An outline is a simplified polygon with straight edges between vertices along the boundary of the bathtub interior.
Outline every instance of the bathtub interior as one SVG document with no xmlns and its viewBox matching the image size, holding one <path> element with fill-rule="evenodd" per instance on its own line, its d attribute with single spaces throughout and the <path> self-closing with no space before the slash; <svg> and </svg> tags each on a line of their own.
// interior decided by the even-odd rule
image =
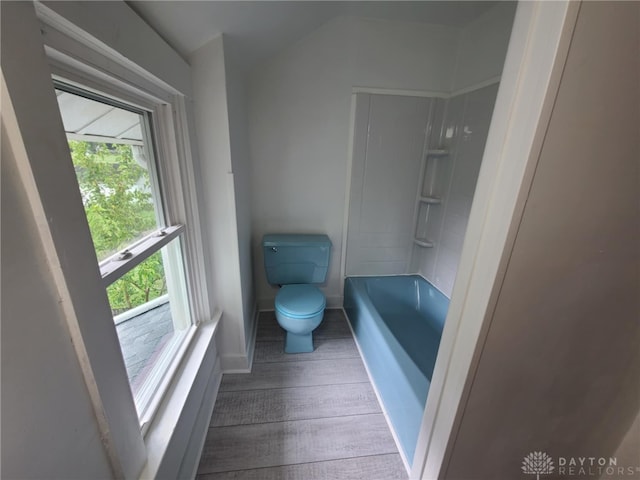
<svg viewBox="0 0 640 480">
<path fill-rule="evenodd" d="M 393 313 L 399 311 L 409 314 L 419 313 L 433 329 L 441 333 L 443 328 L 449 301 L 446 297 L 421 276 L 417 275 L 404 275 L 400 276 L 364 277 L 350 277 L 361 279 L 364 283 L 371 299 L 380 313 Z"/>
</svg>

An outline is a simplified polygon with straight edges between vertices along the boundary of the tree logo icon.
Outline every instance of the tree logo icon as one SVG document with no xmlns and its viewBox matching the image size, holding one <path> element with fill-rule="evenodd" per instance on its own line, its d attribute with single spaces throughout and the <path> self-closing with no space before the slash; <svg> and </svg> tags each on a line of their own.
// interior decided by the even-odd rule
<svg viewBox="0 0 640 480">
<path fill-rule="evenodd" d="M 540 480 L 540 475 L 551 474 L 554 469 L 552 458 L 546 452 L 534 452 L 529 453 L 523 460 L 521 470 L 526 474 L 531 474 L 536 475 L 536 480 Z"/>
</svg>

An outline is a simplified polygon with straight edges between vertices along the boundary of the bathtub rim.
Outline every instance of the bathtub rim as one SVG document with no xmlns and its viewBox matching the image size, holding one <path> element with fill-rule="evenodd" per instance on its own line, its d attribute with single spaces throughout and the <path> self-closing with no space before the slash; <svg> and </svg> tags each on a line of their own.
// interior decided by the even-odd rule
<svg viewBox="0 0 640 480">
<path fill-rule="evenodd" d="M 351 332 L 373 388 L 391 431 L 397 447 L 409 475 L 412 467 L 405 452 L 405 448 L 397 432 L 391 416 L 370 367 L 353 325 L 354 319 L 348 314 L 346 310 L 356 309 L 365 310 L 380 333 L 386 339 L 389 352 L 395 359 L 402 374 L 415 395 L 414 382 L 408 380 L 418 375 L 425 381 L 427 390 L 424 395 L 424 402 L 420 401 L 421 395 L 416 395 L 415 399 L 420 405 L 418 409 L 422 412 L 419 421 L 421 422 L 426 406 L 427 399 L 432 380 L 418 365 L 411 357 L 405 348 L 398 340 L 374 304 L 369 294 L 366 283 L 363 279 L 368 278 L 399 277 L 399 275 L 354 276 L 345 278 L 344 293 L 345 302 L 342 307 Z M 416 442 L 411 453 L 414 462 L 416 457 L 420 431 L 418 427 Z M 423 280 L 431 285 L 429 281 L 419 275 L 409 274 L 402 277 L 416 277 Z M 354 305 L 347 305 L 348 297 L 353 297 Z M 348 288 L 354 291 L 352 295 L 347 295 Z M 406 365 L 410 366 L 407 371 Z"/>
<path fill-rule="evenodd" d="M 407 352 L 403 345 L 398 340 L 393 332 L 380 314 L 367 292 L 365 291 L 365 296 L 362 297 L 362 302 L 365 303 L 369 310 L 375 312 L 374 320 L 376 324 L 384 333 L 386 338 L 391 340 L 389 343 L 396 349 L 400 351 L 403 356 L 407 358 L 416 369 L 420 372 L 421 376 L 425 377 L 430 384 L 432 380 L 425 372 L 420 369 L 416 363 Z M 342 307 L 351 329 L 351 320 L 347 314 L 346 308 Z M 352 330 L 355 339 L 355 331 Z M 345 290 L 346 288 L 346 280 L 345 282 Z M 357 284 L 354 288 L 358 288 Z"/>
<path fill-rule="evenodd" d="M 428 283 L 437 291 L 445 297 L 449 302 L 452 299 L 447 295 L 439 288 L 423 275 L 419 273 L 404 273 L 402 274 L 393 274 L 371 275 L 344 275 L 343 280 L 343 291 L 344 289 L 344 285 L 349 278 L 373 278 L 396 277 L 411 277 L 415 276 L 419 277 L 424 280 Z"/>
</svg>

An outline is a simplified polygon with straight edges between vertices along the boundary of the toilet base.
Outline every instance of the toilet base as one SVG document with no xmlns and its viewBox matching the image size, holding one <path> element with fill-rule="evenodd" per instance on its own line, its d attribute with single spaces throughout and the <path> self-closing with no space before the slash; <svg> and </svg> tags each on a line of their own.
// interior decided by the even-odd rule
<svg viewBox="0 0 640 480">
<path fill-rule="evenodd" d="M 314 351 L 312 333 L 304 334 L 298 334 L 287 332 L 286 334 L 285 345 L 284 349 L 285 353 L 309 353 Z"/>
</svg>

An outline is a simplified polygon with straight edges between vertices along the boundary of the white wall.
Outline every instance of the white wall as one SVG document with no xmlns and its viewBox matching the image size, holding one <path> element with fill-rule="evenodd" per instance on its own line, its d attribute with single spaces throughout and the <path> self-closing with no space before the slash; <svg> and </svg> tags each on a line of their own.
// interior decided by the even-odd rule
<svg viewBox="0 0 640 480">
<path fill-rule="evenodd" d="M 3 120 L 1 173 L 2 185 L 2 253 L 1 275 L 2 287 L 1 373 L 2 377 L 2 477 L 7 478 L 32 478 L 46 476 L 52 478 L 110 478 L 113 474 L 101 438 L 101 434 L 76 353 L 68 334 L 66 322 L 55 285 L 22 182 L 18 175 L 12 140 L 8 137 Z"/>
<path fill-rule="evenodd" d="M 242 305 L 244 321 L 245 343 L 248 352 L 252 347 L 252 337 L 255 331 L 256 307 L 253 277 L 253 268 L 251 242 L 251 181 L 250 148 L 248 125 L 247 87 L 244 74 L 237 65 L 230 60 L 228 55 L 225 55 L 225 66 L 231 152 L 231 159 L 234 175 L 234 188 L 236 208 L 236 216 L 241 284 Z"/>
<path fill-rule="evenodd" d="M 349 79 L 354 86 L 438 92 L 449 92 L 454 73 L 456 52 L 459 40 L 459 29 L 439 25 L 360 18 L 347 18 L 344 25 L 347 42 L 344 47 L 350 48 L 349 67 Z"/>
<path fill-rule="evenodd" d="M 465 88 L 468 88 L 501 75 L 509 41 L 517 2 L 501 2 L 472 22 L 461 31 L 454 76 L 451 88 L 452 93 Z"/>
<path fill-rule="evenodd" d="M 254 269 L 259 308 L 271 308 L 276 291 L 266 283 L 260 246 L 262 234 L 279 232 L 325 233 L 330 236 L 333 246 L 328 282 L 324 289 L 330 306 L 341 305 L 342 288 L 340 272 L 350 127 L 350 100 L 353 86 L 438 91 L 448 91 L 451 85 L 458 34 L 458 29 L 430 25 L 347 18 L 339 18 L 325 25 L 253 73 L 250 89 L 249 111 L 251 150 Z"/>
<path fill-rule="evenodd" d="M 253 328 L 252 321 L 253 301 L 249 239 L 250 204 L 249 200 L 246 128 L 243 87 L 233 66 L 225 62 L 223 36 L 218 36 L 193 53 L 190 58 L 192 68 L 194 97 L 193 104 L 196 133 L 200 156 L 200 168 L 204 203 L 203 208 L 208 236 L 212 263 L 209 267 L 212 278 L 210 293 L 216 307 L 222 310 L 222 323 L 218 339 L 223 371 L 247 370 L 249 366 L 248 349 Z"/>
<path fill-rule="evenodd" d="M 124 2 L 104 1 L 87 2 L 79 1 L 44 1 L 43 4 L 63 23 L 73 28 L 77 27 L 90 34 L 92 38 L 108 47 L 114 56 L 126 59 L 129 67 L 148 78 L 150 74 L 175 91 L 190 96 L 191 92 L 191 79 L 189 66 L 167 42 L 138 16 Z M 112 63 L 112 69 L 118 66 Z"/>
<path fill-rule="evenodd" d="M 2 72 L 3 76 L 2 201 L 2 475 L 14 478 L 89 478 L 138 477 L 146 461 L 150 476 L 163 472 L 192 471 L 199 444 L 206 431 L 194 431 L 195 421 L 210 413 L 220 377 L 213 337 L 215 326 L 211 324 L 199 328 L 174 380 L 160 406 L 144 440 L 141 431 L 82 205 L 55 97 L 38 18 L 30 2 L 2 2 Z M 72 50 L 72 56 L 86 54 L 98 61 L 95 68 L 121 72 L 138 60 L 146 67 L 134 67 L 135 74 L 171 93 L 190 89 L 190 67 L 122 2 L 75 3 L 51 2 L 50 8 L 39 6 L 56 27 L 85 40 L 92 48 Z M 22 181 L 30 178 L 28 188 L 15 178 L 14 159 L 19 167 Z M 5 130 L 7 124 L 13 127 L 9 136 Z"/>
</svg>

